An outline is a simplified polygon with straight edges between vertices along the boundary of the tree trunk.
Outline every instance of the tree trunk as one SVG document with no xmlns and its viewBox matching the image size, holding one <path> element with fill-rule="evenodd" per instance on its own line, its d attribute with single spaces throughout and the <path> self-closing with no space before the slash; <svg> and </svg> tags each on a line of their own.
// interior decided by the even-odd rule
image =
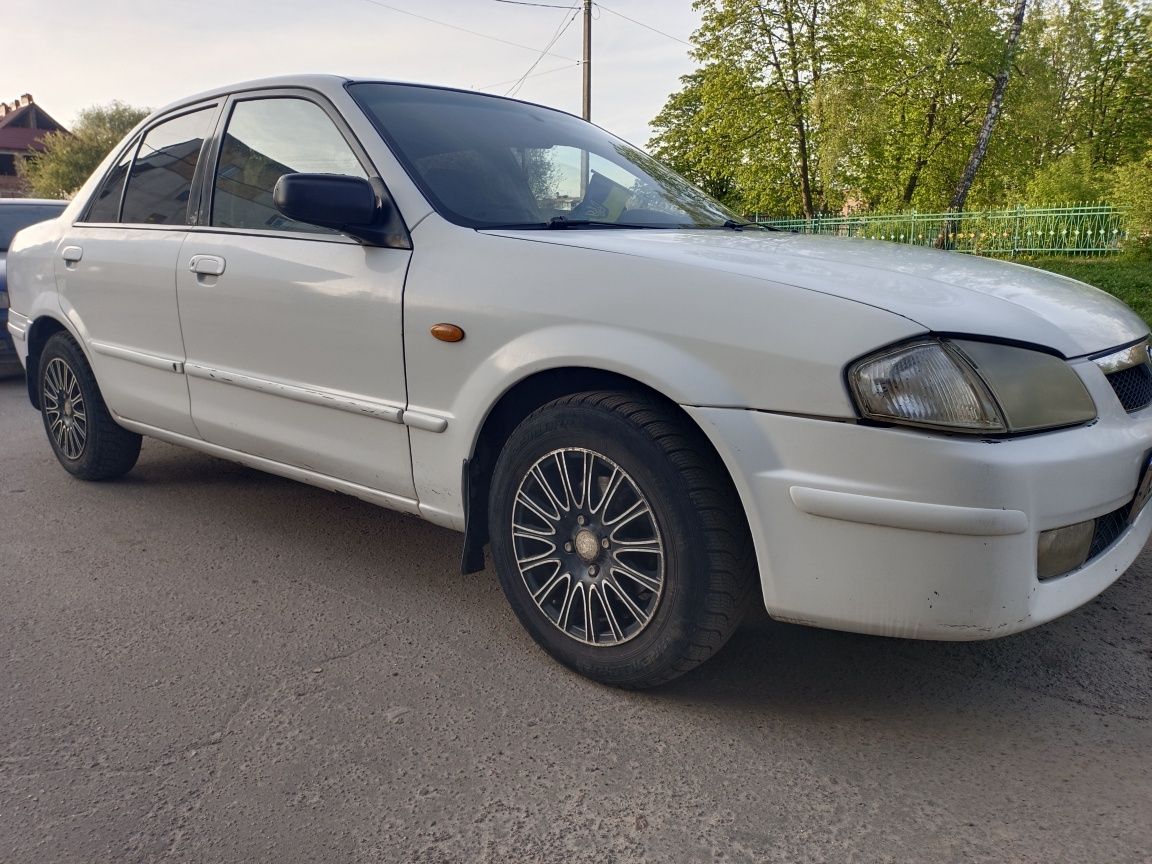
<svg viewBox="0 0 1152 864">
<path fill-rule="evenodd" d="M 939 108 L 939 96 L 934 93 L 931 100 L 921 141 L 917 150 L 917 155 L 902 196 L 902 202 L 905 207 L 910 205 L 918 185 L 920 176 L 928 161 L 928 148 L 934 128 Z"/>
<path fill-rule="evenodd" d="M 972 151 L 948 207 L 949 214 L 960 214 L 963 210 L 968 193 L 985 156 L 1001 108 L 1026 10 L 1027 0 L 1016 0 L 1014 11 L 1000 67 L 994 78 L 992 95 L 981 127 Z M 949 219 L 937 239 L 937 248 L 950 248 L 956 224 L 955 219 Z"/>
<path fill-rule="evenodd" d="M 799 116 L 796 124 L 797 130 L 800 165 L 802 205 L 805 218 L 809 220 L 815 218 L 815 212 L 810 177 L 810 170 L 806 126 L 803 116 Z"/>
<path fill-rule="evenodd" d="M 800 78 L 800 54 L 798 41 L 791 16 L 796 10 L 787 8 L 788 14 L 784 19 L 789 49 L 791 80 L 793 99 L 793 110 L 798 137 L 797 141 L 800 161 L 802 205 L 806 219 L 812 219 L 815 215 L 813 201 L 806 112 L 802 95 L 804 91 Z"/>
</svg>

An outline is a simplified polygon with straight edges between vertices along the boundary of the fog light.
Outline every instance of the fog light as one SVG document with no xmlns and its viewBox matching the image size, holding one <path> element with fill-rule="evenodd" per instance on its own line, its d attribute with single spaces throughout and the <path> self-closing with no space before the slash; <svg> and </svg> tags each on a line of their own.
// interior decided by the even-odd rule
<svg viewBox="0 0 1152 864">
<path fill-rule="evenodd" d="M 1062 575 L 1078 568 L 1087 560 L 1095 530 L 1095 519 L 1067 526 L 1042 532 L 1038 536 L 1037 573 L 1039 579 L 1043 580 Z"/>
</svg>

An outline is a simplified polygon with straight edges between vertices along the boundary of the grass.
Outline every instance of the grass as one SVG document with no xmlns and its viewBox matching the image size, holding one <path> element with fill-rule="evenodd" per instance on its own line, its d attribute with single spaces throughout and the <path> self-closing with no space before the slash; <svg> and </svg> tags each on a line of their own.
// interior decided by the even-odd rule
<svg viewBox="0 0 1152 864">
<path fill-rule="evenodd" d="M 1152 325 L 1152 258 L 1117 256 L 1091 258 L 1054 257 L 1020 261 L 1029 265 L 1070 277 L 1097 287 L 1119 298 Z"/>
</svg>

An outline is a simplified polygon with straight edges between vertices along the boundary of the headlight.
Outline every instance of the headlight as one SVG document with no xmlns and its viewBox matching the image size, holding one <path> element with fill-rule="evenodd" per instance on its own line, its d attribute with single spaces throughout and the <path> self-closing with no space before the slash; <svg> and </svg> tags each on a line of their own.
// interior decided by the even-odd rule
<svg viewBox="0 0 1152 864">
<path fill-rule="evenodd" d="M 885 350 L 858 361 L 848 368 L 848 381 L 861 416 L 870 419 L 973 434 L 1025 432 L 1078 424 L 1095 419 L 1095 406 L 1081 379 L 1063 359 L 1043 352 L 989 342 L 932 339 Z"/>
</svg>

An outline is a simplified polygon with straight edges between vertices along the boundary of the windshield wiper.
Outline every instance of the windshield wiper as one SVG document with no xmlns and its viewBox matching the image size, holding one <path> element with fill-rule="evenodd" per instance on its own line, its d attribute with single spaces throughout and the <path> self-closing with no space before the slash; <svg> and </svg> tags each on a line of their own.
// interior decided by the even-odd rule
<svg viewBox="0 0 1152 864">
<path fill-rule="evenodd" d="M 673 224 L 628 223 L 583 219 L 572 219 L 562 216 L 556 216 L 545 222 L 509 223 L 478 226 L 477 230 L 539 230 L 543 229 L 558 230 L 589 227 L 594 228 L 648 229 L 667 229 L 685 227 Z"/>
<path fill-rule="evenodd" d="M 625 223 L 586 219 L 572 219 L 562 216 L 555 216 L 548 221 L 548 229 L 566 229 L 576 227 L 600 227 L 636 229 L 655 228 L 672 228 L 678 226 L 647 223 Z"/>
<path fill-rule="evenodd" d="M 728 219 L 719 227 L 735 231 L 742 231 L 746 229 L 750 229 L 770 231 L 775 231 L 780 230 L 770 226 L 762 225 L 758 223 L 750 221 L 740 222 L 732 219 Z"/>
<path fill-rule="evenodd" d="M 546 222 L 510 223 L 478 226 L 478 230 L 564 230 L 576 228 L 663 229 L 661 230 L 704 228 L 740 231 L 747 229 L 766 230 L 779 230 L 752 222 L 740 222 L 730 219 L 721 224 L 705 225 L 689 224 L 627 223 L 585 219 L 572 219 L 562 216 L 554 216 Z"/>
<path fill-rule="evenodd" d="M 732 219 L 726 219 L 723 223 L 717 224 L 692 226 L 706 229 L 719 230 L 730 230 L 738 232 L 748 229 L 770 231 L 780 230 L 770 226 L 762 225 L 758 223 L 749 221 L 742 222 Z"/>
<path fill-rule="evenodd" d="M 548 223 L 544 222 L 526 222 L 524 223 L 510 223 L 488 224 L 480 225 L 476 226 L 476 230 L 537 230 L 546 229 L 550 227 Z"/>
</svg>

